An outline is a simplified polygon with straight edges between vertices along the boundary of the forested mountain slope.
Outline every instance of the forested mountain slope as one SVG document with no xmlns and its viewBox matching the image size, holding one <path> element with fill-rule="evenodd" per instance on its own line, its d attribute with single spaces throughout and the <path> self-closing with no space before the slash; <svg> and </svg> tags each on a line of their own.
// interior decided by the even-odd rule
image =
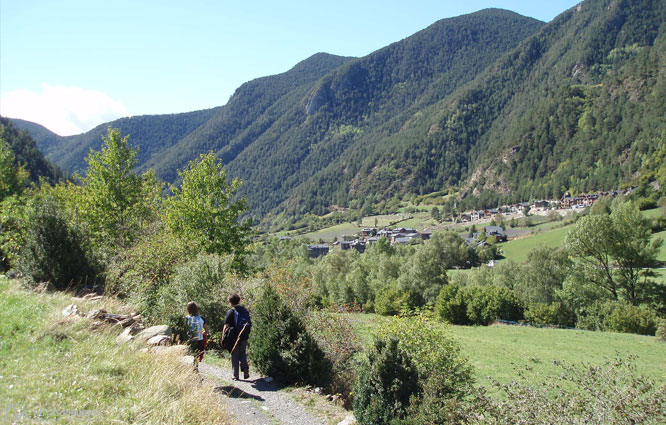
<svg viewBox="0 0 666 425">
<path fill-rule="evenodd" d="M 138 117 L 108 123 L 120 127 L 134 145 L 140 145 L 140 169 L 154 168 L 160 178 L 175 182 L 177 170 L 199 154 L 212 150 L 222 158 L 231 176 L 245 180 L 240 193 L 247 196 L 251 214 L 269 221 L 283 215 L 324 214 L 338 206 L 368 211 L 380 209 L 387 199 L 454 188 L 461 189 L 462 206 L 477 206 L 538 197 L 557 197 L 567 190 L 580 191 L 617 187 L 633 178 L 666 133 L 666 57 L 666 3 L 660 0 L 587 0 L 546 24 L 508 11 L 492 9 L 440 21 L 414 35 L 361 58 L 347 58 L 320 53 L 282 74 L 253 80 L 241 86 L 224 107 L 184 114 Z M 81 169 L 89 148 L 100 142 L 105 125 L 84 135 L 44 141 L 49 157 L 70 170 Z"/>
<path fill-rule="evenodd" d="M 18 129 L 12 121 L 4 117 L 0 117 L 0 134 L 12 151 L 17 165 L 22 165 L 29 174 L 30 181 L 36 183 L 42 178 L 52 184 L 65 178 L 65 175 L 61 169 L 47 160 L 42 153 L 28 131 Z"/>
</svg>

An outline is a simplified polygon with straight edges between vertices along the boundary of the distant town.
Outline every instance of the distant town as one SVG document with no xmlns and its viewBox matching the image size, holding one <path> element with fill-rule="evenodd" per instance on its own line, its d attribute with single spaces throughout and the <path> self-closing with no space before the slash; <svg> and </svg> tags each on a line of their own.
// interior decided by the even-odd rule
<svg viewBox="0 0 666 425">
<path fill-rule="evenodd" d="M 598 200 L 605 197 L 614 198 L 618 196 L 631 194 L 636 188 L 632 187 L 624 190 L 616 190 L 573 196 L 567 193 L 560 200 L 536 200 L 532 202 L 522 202 L 496 208 L 467 211 L 456 217 L 454 221 L 458 223 L 468 223 L 472 224 L 524 217 L 529 214 L 538 215 L 544 215 L 554 211 L 561 215 L 592 206 Z M 315 258 L 328 254 L 332 246 L 338 247 L 342 250 L 355 250 L 361 253 L 384 236 L 392 245 L 399 244 L 408 244 L 428 240 L 433 232 L 419 230 L 405 227 L 391 228 L 383 228 L 365 227 L 357 234 L 331 244 L 320 243 L 308 245 L 307 249 L 310 257 Z M 498 225 L 489 225 L 482 228 L 485 233 L 485 238 L 479 238 L 479 232 L 471 232 L 468 236 L 463 238 L 468 245 L 484 246 L 488 238 L 494 237 L 494 241 L 499 243 L 508 241 L 508 237 L 503 227 Z"/>
</svg>

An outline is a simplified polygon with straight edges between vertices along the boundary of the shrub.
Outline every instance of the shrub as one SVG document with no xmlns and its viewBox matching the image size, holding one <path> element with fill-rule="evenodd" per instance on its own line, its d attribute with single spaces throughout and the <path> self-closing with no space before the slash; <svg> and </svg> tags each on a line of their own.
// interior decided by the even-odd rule
<svg viewBox="0 0 666 425">
<path fill-rule="evenodd" d="M 248 352 L 255 365 L 260 372 L 286 384 L 303 383 L 320 386 L 326 386 L 330 384 L 332 367 L 330 360 L 326 357 L 315 341 L 307 332 L 302 322 L 280 298 L 271 285 L 266 284 L 253 306 L 252 314 L 253 326 L 252 335 Z"/>
<path fill-rule="evenodd" d="M 392 338 L 387 340 L 381 339 L 375 340 L 373 349 L 368 353 L 367 363 L 360 369 L 359 378 L 354 390 L 354 413 L 359 424 L 365 425 L 399 423 L 399 420 L 405 416 L 409 404 L 410 398 L 418 392 L 418 373 L 410 358 L 405 351 L 399 348 L 397 339 Z"/>
<path fill-rule="evenodd" d="M 539 326 L 554 325 L 568 327 L 574 326 L 576 320 L 574 312 L 563 304 L 558 302 L 556 302 L 549 305 L 544 303 L 530 303 L 524 313 L 525 319 L 528 323 Z"/>
<path fill-rule="evenodd" d="M 502 397 L 491 399 L 485 408 L 483 423 L 494 424 L 587 424 L 594 425 L 663 424 L 666 401 L 666 385 L 658 385 L 649 378 L 636 375 L 635 369 L 630 360 L 617 359 L 601 365 L 567 365 L 560 362 L 555 362 L 562 370 L 562 374 L 555 380 L 550 377 L 531 376 L 519 371 L 519 379 L 507 385 L 495 383 L 495 387 L 502 391 Z"/>
<path fill-rule="evenodd" d="M 395 315 L 405 310 L 409 310 L 415 308 L 418 304 L 413 293 L 411 291 L 399 288 L 396 286 L 387 286 L 378 292 L 375 299 L 374 309 L 377 314 L 388 316 Z"/>
<path fill-rule="evenodd" d="M 455 284 L 448 284 L 442 288 L 436 302 L 435 309 L 436 316 L 443 320 L 456 325 L 463 325 L 468 323 L 466 311 L 467 307 L 466 302 L 459 285 Z"/>
<path fill-rule="evenodd" d="M 230 293 L 237 292 L 244 298 L 244 293 L 241 288 L 237 287 L 230 273 L 233 259 L 229 256 L 221 256 L 213 254 L 200 254 L 192 260 L 177 268 L 168 284 L 161 287 L 155 294 L 153 298 L 144 299 L 144 314 L 149 321 L 155 323 L 167 323 L 175 329 L 183 330 L 185 307 L 188 302 L 193 301 L 197 303 L 200 313 L 205 319 L 212 332 L 220 332 L 223 326 L 226 313 L 229 308 L 227 298 Z"/>
<path fill-rule="evenodd" d="M 583 329 L 591 330 L 606 331 L 647 335 L 654 335 L 657 329 L 658 318 L 655 312 L 645 306 L 634 306 L 628 303 L 621 301 L 607 301 L 603 302 L 597 302 L 590 306 L 581 314 L 579 314 L 576 326 Z"/>
<path fill-rule="evenodd" d="M 661 320 L 656 332 L 655 335 L 658 341 L 662 342 L 666 342 L 666 320 Z"/>
<path fill-rule="evenodd" d="M 76 227 L 68 223 L 61 213 L 55 199 L 49 195 L 34 204 L 33 208 L 28 212 L 26 223 L 27 232 L 24 237 L 24 244 L 19 253 L 17 268 L 27 279 L 29 284 L 34 284 L 45 281 L 49 281 L 58 289 L 65 289 L 71 286 L 85 283 L 94 284 L 97 280 L 100 268 L 87 244 L 84 234 Z"/>
<path fill-rule="evenodd" d="M 522 316 L 522 310 L 512 291 L 504 287 L 491 285 L 460 287 L 456 285 L 447 285 L 441 291 L 436 304 L 435 309 L 438 317 L 451 323 L 463 325 L 487 325 L 498 319 L 511 320 L 520 320 Z"/>
<path fill-rule="evenodd" d="M 344 401 L 348 401 L 357 378 L 358 364 L 358 354 L 362 348 L 348 314 L 338 314 L 318 311 L 310 313 L 305 319 L 306 327 L 326 356 L 332 362 L 332 370 L 331 393 L 342 395 Z"/>
</svg>

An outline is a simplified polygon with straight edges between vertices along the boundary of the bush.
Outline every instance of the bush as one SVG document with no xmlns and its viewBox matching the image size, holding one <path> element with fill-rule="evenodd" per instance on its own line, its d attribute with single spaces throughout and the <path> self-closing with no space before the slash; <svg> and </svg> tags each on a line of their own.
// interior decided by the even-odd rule
<svg viewBox="0 0 666 425">
<path fill-rule="evenodd" d="M 229 256 L 221 256 L 213 254 L 199 254 L 197 257 L 177 268 L 168 284 L 161 287 L 155 294 L 153 298 L 144 299 L 143 309 L 145 317 L 152 323 L 167 323 L 175 329 L 183 331 L 186 304 L 191 301 L 197 302 L 200 313 L 206 320 L 211 332 L 221 332 L 223 326 L 226 313 L 230 307 L 227 300 L 228 294 L 236 292 L 244 299 L 244 293 L 241 288 L 237 287 L 231 273 L 233 258 Z"/>
<path fill-rule="evenodd" d="M 359 378 L 354 390 L 354 399 L 353 404 L 355 417 L 360 425 L 371 425 L 397 423 L 405 416 L 409 404 L 410 398 L 418 392 L 418 373 L 410 358 L 405 351 L 399 348 L 397 339 L 392 338 L 387 340 L 381 339 L 375 340 L 373 349 L 368 353 L 367 363 L 360 369 Z"/>
<path fill-rule="evenodd" d="M 666 342 L 666 320 L 661 320 L 656 332 L 655 335 L 658 341 L 662 342 Z"/>
<path fill-rule="evenodd" d="M 460 287 L 453 285 L 447 285 L 441 291 L 436 304 L 435 309 L 437 316 L 453 324 L 466 325 L 487 325 L 498 319 L 511 320 L 522 320 L 522 310 L 512 291 L 504 287 L 492 285 Z"/>
<path fill-rule="evenodd" d="M 285 305 L 271 285 L 266 284 L 253 306 L 252 314 L 253 326 L 252 335 L 248 352 L 256 368 L 265 375 L 271 376 L 285 384 L 302 383 L 327 387 L 331 381 L 332 364 L 306 330 L 302 321 Z"/>
<path fill-rule="evenodd" d="M 50 281 L 56 289 L 66 289 L 71 286 L 82 284 L 96 284 L 100 269 L 83 233 L 76 227 L 68 223 L 61 213 L 55 199 L 51 195 L 37 201 L 28 213 L 26 223 L 27 232 L 24 237 L 23 246 L 18 253 L 17 268 L 26 278 L 31 285 L 45 281 Z"/>
<path fill-rule="evenodd" d="M 639 334 L 644 335 L 655 335 L 657 328 L 658 318 L 655 312 L 645 306 L 634 306 L 628 303 L 621 301 L 608 301 L 604 302 L 597 302 L 590 306 L 581 314 L 579 314 L 576 326 L 583 329 L 592 330 Z"/>
<path fill-rule="evenodd" d="M 134 246 L 126 250 L 120 252 L 111 260 L 107 270 L 106 291 L 123 298 L 131 297 L 140 304 L 151 304 L 160 288 L 168 284 L 177 267 L 185 263 L 192 252 L 197 252 L 194 248 L 181 243 L 169 232 L 162 229 L 156 229 L 155 231 L 149 232 Z"/>
<path fill-rule="evenodd" d="M 461 325 L 467 324 L 468 320 L 466 311 L 467 305 L 460 286 L 456 284 L 448 284 L 442 288 L 436 302 L 435 309 L 435 313 L 437 317 L 452 324 Z"/>
<path fill-rule="evenodd" d="M 344 401 L 349 401 L 357 375 L 358 367 L 357 354 L 361 351 L 362 347 L 355 332 L 348 314 L 334 314 L 319 311 L 308 314 L 305 320 L 306 327 L 326 356 L 332 362 L 332 370 L 331 393 L 342 395 Z"/>
<path fill-rule="evenodd" d="M 387 286 L 378 292 L 375 298 L 374 309 L 377 314 L 388 316 L 396 315 L 402 311 L 408 311 L 416 307 L 418 303 L 415 296 L 411 291 L 399 288 L 396 286 Z"/>
<path fill-rule="evenodd" d="M 666 401 L 666 386 L 655 384 L 651 379 L 637 375 L 630 360 L 617 359 L 601 365 L 566 365 L 562 363 L 555 363 L 563 370 L 556 381 L 550 377 L 537 376 L 533 377 L 519 370 L 519 379 L 507 385 L 495 383 L 495 387 L 502 391 L 502 396 L 495 399 L 489 399 L 483 417 L 483 423 L 496 424 L 585 424 L 596 425 L 663 424 Z"/>
<path fill-rule="evenodd" d="M 554 325 L 568 327 L 574 326 L 576 321 L 575 313 L 563 304 L 556 302 L 549 305 L 544 303 L 530 303 L 524 313 L 525 319 L 528 323 L 539 326 Z"/>
</svg>

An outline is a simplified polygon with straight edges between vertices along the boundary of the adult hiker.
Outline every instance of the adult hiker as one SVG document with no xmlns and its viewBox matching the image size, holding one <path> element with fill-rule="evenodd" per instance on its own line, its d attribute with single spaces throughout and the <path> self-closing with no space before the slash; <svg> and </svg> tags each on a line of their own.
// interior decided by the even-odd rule
<svg viewBox="0 0 666 425">
<path fill-rule="evenodd" d="M 243 372 L 243 379 L 249 379 L 249 366 L 247 360 L 246 350 L 249 336 L 252 326 L 249 313 L 247 309 L 240 305 L 240 296 L 234 293 L 227 298 L 232 308 L 226 314 L 223 330 L 223 339 L 225 335 L 231 335 L 230 341 L 233 341 L 233 345 L 229 344 L 226 348 L 230 350 L 233 375 L 233 380 L 239 380 L 239 370 Z"/>
</svg>

